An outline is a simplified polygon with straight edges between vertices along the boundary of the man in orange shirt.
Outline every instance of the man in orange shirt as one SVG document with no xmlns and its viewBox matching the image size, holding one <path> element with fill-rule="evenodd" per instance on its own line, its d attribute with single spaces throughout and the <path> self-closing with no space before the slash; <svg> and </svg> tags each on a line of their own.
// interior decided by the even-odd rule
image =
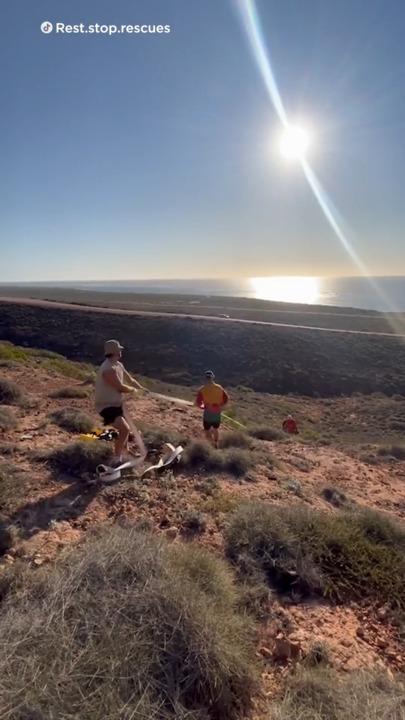
<svg viewBox="0 0 405 720">
<path fill-rule="evenodd" d="M 204 410 L 203 417 L 203 425 L 206 438 L 211 443 L 217 448 L 219 440 L 219 429 L 221 422 L 221 413 L 224 406 L 228 403 L 229 397 L 223 387 L 215 382 L 215 376 L 212 370 L 207 370 L 205 373 L 206 382 L 199 390 L 196 399 L 196 403 L 198 407 Z"/>
</svg>

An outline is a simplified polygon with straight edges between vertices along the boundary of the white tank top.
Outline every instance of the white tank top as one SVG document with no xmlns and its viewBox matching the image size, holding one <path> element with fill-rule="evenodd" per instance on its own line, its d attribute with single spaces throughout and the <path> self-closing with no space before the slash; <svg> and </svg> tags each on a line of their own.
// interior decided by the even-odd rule
<svg viewBox="0 0 405 720">
<path fill-rule="evenodd" d="M 106 382 L 103 377 L 104 370 L 114 369 L 121 383 L 123 383 L 124 375 L 124 367 L 119 361 L 113 362 L 107 357 L 100 367 L 97 374 L 95 384 L 95 405 L 98 412 L 99 412 L 108 407 L 120 407 L 122 404 L 122 393 Z"/>
</svg>

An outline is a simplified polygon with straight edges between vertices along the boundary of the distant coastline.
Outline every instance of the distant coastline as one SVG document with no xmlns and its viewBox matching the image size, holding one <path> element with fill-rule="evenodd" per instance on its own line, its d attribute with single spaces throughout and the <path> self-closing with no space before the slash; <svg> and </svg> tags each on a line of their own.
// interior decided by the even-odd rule
<svg viewBox="0 0 405 720">
<path fill-rule="evenodd" d="M 25 291 L 30 288 L 68 288 L 101 292 L 188 295 L 245 298 L 271 300 L 305 304 L 356 308 L 386 312 L 405 311 L 405 276 L 379 277 L 369 279 L 360 277 L 324 278 L 269 278 L 162 280 L 84 281 L 0 283 L 0 293 L 5 295 L 8 289 L 20 287 Z"/>
</svg>

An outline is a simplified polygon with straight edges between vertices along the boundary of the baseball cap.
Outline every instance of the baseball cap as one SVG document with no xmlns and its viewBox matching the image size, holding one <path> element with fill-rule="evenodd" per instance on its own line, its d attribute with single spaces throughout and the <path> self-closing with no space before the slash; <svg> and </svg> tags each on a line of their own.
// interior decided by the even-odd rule
<svg viewBox="0 0 405 720">
<path fill-rule="evenodd" d="M 215 375 L 213 371 L 211 370 L 206 370 L 205 373 L 205 377 L 208 378 L 214 379 L 215 377 Z"/>
<path fill-rule="evenodd" d="M 112 339 L 109 340 L 105 341 L 104 346 L 104 351 L 106 355 L 109 354 L 113 354 L 119 352 L 125 348 L 120 344 L 118 340 Z"/>
</svg>

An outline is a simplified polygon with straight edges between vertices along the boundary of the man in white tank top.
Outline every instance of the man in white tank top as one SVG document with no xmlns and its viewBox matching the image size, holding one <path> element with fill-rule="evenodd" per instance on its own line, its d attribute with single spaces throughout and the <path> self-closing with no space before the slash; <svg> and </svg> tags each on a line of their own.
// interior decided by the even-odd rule
<svg viewBox="0 0 405 720">
<path fill-rule="evenodd" d="M 116 340 L 107 340 L 104 345 L 105 359 L 98 371 L 95 384 L 95 407 L 103 419 L 105 425 L 112 425 L 118 432 L 118 436 L 115 442 L 115 451 L 114 464 L 121 464 L 124 452 L 127 448 L 130 431 L 128 424 L 124 416 L 123 402 L 125 394 L 134 393 L 141 388 L 140 384 L 128 373 L 121 362 L 123 346 Z"/>
</svg>

